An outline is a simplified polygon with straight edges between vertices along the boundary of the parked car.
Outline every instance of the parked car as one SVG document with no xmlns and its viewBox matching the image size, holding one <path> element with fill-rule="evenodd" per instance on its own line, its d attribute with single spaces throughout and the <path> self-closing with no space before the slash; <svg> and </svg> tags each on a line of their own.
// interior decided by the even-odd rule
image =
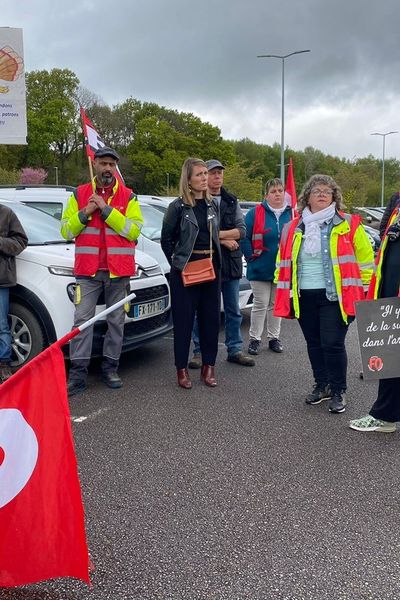
<svg viewBox="0 0 400 600">
<path fill-rule="evenodd" d="M 6 200 L 0 200 L 0 203 L 9 206 L 16 213 L 28 236 L 28 246 L 17 258 L 17 286 L 10 289 L 10 318 L 12 338 L 12 366 L 19 367 L 27 362 L 56 340 L 72 329 L 74 310 L 73 302 L 75 282 L 73 271 L 75 246 L 73 242 L 64 240 L 60 233 L 59 222 L 49 215 L 30 206 Z M 172 329 L 169 285 L 160 267 L 155 260 L 137 249 L 136 256 L 136 275 L 130 279 L 130 288 L 136 295 L 131 304 L 126 318 L 123 345 L 123 351 L 130 350 L 144 343 L 164 335 Z M 107 327 L 105 320 L 100 320 L 94 327 L 93 355 L 100 355 L 102 350 L 102 340 Z M 97 313 L 104 309 L 104 299 L 99 297 Z"/>
<path fill-rule="evenodd" d="M 21 185 L 11 186 L 0 185 L 0 198 L 25 203 L 43 211 L 60 220 L 62 215 L 63 210 L 71 194 L 76 188 L 69 186 L 33 185 Z"/>
<path fill-rule="evenodd" d="M 160 235 L 161 237 L 161 230 L 163 217 L 168 207 L 169 203 L 175 199 L 168 196 L 167 200 L 152 196 L 147 196 L 139 195 L 138 199 L 143 210 L 145 206 L 149 207 L 154 207 L 160 215 L 159 219 Z M 243 276 L 240 281 L 239 298 L 239 305 L 241 310 L 252 307 L 253 301 L 253 296 L 250 284 L 246 277 L 246 264 L 243 258 Z M 223 310 L 223 301 L 221 295 L 221 310 Z"/>
<path fill-rule="evenodd" d="M 381 222 L 383 214 L 383 210 L 378 207 L 354 207 L 352 210 L 353 214 L 361 215 L 363 224 L 371 227 L 379 231 L 380 222 Z"/>
<path fill-rule="evenodd" d="M 381 243 L 381 239 L 379 233 L 375 228 L 365 225 L 363 225 L 368 237 L 369 238 L 375 254 L 378 252 Z"/>
</svg>

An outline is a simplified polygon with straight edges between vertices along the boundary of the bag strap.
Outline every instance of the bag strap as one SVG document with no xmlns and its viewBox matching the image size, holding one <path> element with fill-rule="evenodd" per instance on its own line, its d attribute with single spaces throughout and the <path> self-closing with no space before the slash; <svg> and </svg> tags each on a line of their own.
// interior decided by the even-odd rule
<svg viewBox="0 0 400 600">
<path fill-rule="evenodd" d="M 210 239 L 210 259 L 212 256 L 212 219 L 215 217 L 213 216 L 212 218 L 208 219 L 208 209 L 207 210 L 207 218 L 209 223 Z M 208 204 L 207 202 L 207 206 L 208 208 L 211 207 L 212 205 L 212 203 Z"/>
</svg>

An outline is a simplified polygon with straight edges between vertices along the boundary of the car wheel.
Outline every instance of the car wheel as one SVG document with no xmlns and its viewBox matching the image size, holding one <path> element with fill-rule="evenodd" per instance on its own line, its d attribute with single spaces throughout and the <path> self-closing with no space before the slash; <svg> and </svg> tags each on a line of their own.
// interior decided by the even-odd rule
<svg viewBox="0 0 400 600">
<path fill-rule="evenodd" d="M 19 368 L 41 352 L 46 346 L 45 336 L 38 320 L 34 314 L 29 309 L 22 305 L 11 301 L 9 309 L 10 328 L 12 339 L 12 359 L 11 366 L 15 368 Z"/>
</svg>

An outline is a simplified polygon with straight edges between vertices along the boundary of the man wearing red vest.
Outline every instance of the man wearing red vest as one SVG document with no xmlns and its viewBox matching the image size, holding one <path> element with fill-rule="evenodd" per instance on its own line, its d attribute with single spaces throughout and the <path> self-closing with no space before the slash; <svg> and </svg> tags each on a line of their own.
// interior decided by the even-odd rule
<svg viewBox="0 0 400 600">
<path fill-rule="evenodd" d="M 103 291 L 107 308 L 125 297 L 129 291 L 129 279 L 135 272 L 135 242 L 139 236 L 143 221 L 138 201 L 132 190 L 124 186 L 115 176 L 119 157 L 116 151 L 106 146 L 97 150 L 94 156 L 95 177 L 92 182 L 77 187 L 76 193 L 72 194 L 62 217 L 61 233 L 65 239 L 75 239 L 75 271 L 76 281 L 74 328 L 79 326 L 94 316 L 99 296 Z M 102 371 L 102 381 L 111 388 L 122 387 L 122 382 L 117 372 L 122 346 L 124 328 L 125 312 L 122 306 L 107 316 L 107 331 L 104 337 Z M 70 353 L 71 365 L 68 381 L 68 395 L 72 396 L 85 391 L 88 368 L 92 352 L 93 328 L 91 327 L 82 332 L 70 342 Z"/>
</svg>

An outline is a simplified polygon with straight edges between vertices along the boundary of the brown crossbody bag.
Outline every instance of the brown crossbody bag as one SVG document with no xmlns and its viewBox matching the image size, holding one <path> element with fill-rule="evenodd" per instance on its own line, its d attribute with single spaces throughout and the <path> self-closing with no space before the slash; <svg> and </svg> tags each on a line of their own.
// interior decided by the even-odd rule
<svg viewBox="0 0 400 600">
<path fill-rule="evenodd" d="M 210 221 L 209 225 L 210 235 L 210 256 L 207 258 L 188 262 L 181 273 L 184 287 L 216 280 L 216 276 L 212 260 L 212 225 Z"/>
</svg>

